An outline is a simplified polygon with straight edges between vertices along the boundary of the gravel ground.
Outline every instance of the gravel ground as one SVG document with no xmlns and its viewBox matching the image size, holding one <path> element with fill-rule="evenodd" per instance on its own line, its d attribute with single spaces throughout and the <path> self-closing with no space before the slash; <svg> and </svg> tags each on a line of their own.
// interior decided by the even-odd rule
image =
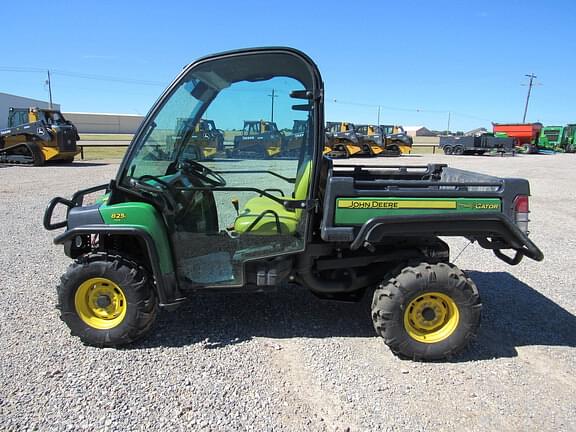
<svg viewBox="0 0 576 432">
<path fill-rule="evenodd" d="M 55 284 L 69 262 L 61 248 L 52 244 L 53 233 L 41 229 L 41 217 L 47 201 L 54 195 L 68 196 L 79 188 L 106 182 L 116 172 L 117 164 L 76 163 L 68 167 L 0 167 L 0 242 L 0 276 L 3 288 L 0 298 L 0 430 L 234 430 L 363 431 L 386 430 L 576 430 L 576 331 L 576 304 L 573 272 L 576 231 L 575 155 L 521 156 L 511 158 L 427 156 L 402 158 L 402 163 L 418 164 L 433 161 L 502 176 L 529 177 L 532 188 L 532 237 L 547 256 L 542 264 L 527 260 L 511 268 L 475 244 L 466 248 L 455 263 L 467 270 L 478 285 L 485 305 L 483 323 L 477 342 L 462 356 L 450 362 L 418 363 L 396 359 L 374 333 L 369 316 L 369 299 L 358 304 L 325 303 L 317 300 L 303 289 L 286 289 L 273 294 L 204 294 L 173 313 L 162 313 L 154 331 L 147 339 L 127 349 L 97 349 L 83 346 L 57 317 Z M 450 240 L 454 257 L 467 245 L 465 239 Z"/>
</svg>

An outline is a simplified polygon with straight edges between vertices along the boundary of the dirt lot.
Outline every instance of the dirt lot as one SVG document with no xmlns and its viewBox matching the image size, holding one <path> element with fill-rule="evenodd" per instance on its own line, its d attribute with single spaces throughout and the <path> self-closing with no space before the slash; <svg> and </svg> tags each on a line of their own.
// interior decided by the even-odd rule
<svg viewBox="0 0 576 432">
<path fill-rule="evenodd" d="M 83 346 L 57 317 L 55 286 L 68 261 L 61 248 L 52 244 L 53 233 L 42 230 L 41 219 L 46 202 L 55 195 L 70 196 L 76 189 L 107 182 L 117 169 L 117 163 L 83 162 L 68 166 L 0 168 L 0 244 L 0 277 L 3 282 L 0 299 L 0 430 L 142 430 L 157 429 L 353 431 L 394 430 L 576 430 L 576 308 L 574 271 L 576 242 L 576 155 L 497 157 L 424 156 L 361 162 L 422 164 L 433 161 L 500 176 L 527 177 L 532 185 L 530 236 L 547 256 L 542 264 L 527 260 L 511 268 L 477 245 L 469 245 L 455 263 L 468 272 L 478 285 L 485 306 L 482 327 L 477 341 L 464 355 L 449 362 L 417 363 L 396 359 L 372 330 L 368 300 L 358 304 L 324 303 L 299 288 L 269 294 L 201 295 L 176 312 L 162 314 L 151 336 L 128 349 L 97 349 Z M 463 239 L 451 239 L 453 260 L 468 242 Z"/>
</svg>

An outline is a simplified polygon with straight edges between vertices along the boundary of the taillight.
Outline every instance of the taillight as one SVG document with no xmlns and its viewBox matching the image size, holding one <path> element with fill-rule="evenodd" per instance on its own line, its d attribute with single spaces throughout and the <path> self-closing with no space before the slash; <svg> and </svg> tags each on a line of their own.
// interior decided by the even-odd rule
<svg viewBox="0 0 576 432">
<path fill-rule="evenodd" d="M 529 209 L 529 197 L 526 195 L 517 195 L 514 201 L 514 210 L 515 222 L 519 229 L 528 235 Z"/>
</svg>

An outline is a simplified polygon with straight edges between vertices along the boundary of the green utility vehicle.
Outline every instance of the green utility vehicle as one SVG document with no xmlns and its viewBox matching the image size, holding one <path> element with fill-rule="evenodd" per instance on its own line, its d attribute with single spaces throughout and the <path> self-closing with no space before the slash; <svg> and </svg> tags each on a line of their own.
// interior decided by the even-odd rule
<svg viewBox="0 0 576 432">
<path fill-rule="evenodd" d="M 115 178 L 107 184 L 76 192 L 71 199 L 53 198 L 44 215 L 45 229 L 67 228 L 54 239 L 74 261 L 63 276 L 57 290 L 62 321 L 87 345 L 118 346 L 132 342 L 149 332 L 159 309 L 173 309 L 202 290 L 243 292 L 288 289 L 294 284 L 302 285 L 321 298 L 330 300 L 358 300 L 365 292 L 374 295 L 371 314 L 375 330 L 395 353 L 412 359 L 443 359 L 463 350 L 478 331 L 481 304 L 476 284 L 449 260 L 449 247 L 439 236 L 461 236 L 477 242 L 511 265 L 517 264 L 525 256 L 542 261 L 543 254 L 528 237 L 528 181 L 521 179 L 505 179 L 454 169 L 441 164 L 422 166 L 340 164 L 324 157 L 324 89 L 319 70 L 308 56 L 292 48 L 255 48 L 222 53 L 203 58 L 187 66 L 156 102 L 135 136 Z M 265 100 L 272 87 L 280 97 L 274 102 L 279 128 L 288 129 L 296 119 L 308 122 L 297 158 L 255 160 L 225 157 L 200 162 L 185 137 L 167 144 L 166 135 L 176 135 L 177 119 L 189 117 L 194 125 L 208 109 L 217 125 L 234 125 L 243 115 L 255 116 L 261 104 L 247 105 L 248 96 L 255 101 Z M 65 220 L 52 222 L 54 209 L 61 205 L 68 207 Z"/>
<path fill-rule="evenodd" d="M 569 124 L 565 126 L 547 126 L 542 128 L 538 142 L 538 147 L 550 150 L 559 151 L 563 151 L 568 153 L 572 153 L 576 152 L 576 124 Z"/>
</svg>

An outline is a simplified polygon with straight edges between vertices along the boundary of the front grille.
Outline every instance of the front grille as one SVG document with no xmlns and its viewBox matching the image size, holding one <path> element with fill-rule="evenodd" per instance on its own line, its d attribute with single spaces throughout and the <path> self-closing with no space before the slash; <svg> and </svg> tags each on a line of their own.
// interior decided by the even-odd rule
<svg viewBox="0 0 576 432">
<path fill-rule="evenodd" d="M 59 134 L 59 147 L 61 151 L 77 151 L 76 138 L 76 134 L 73 128 L 66 128 L 60 130 L 58 136 Z"/>
</svg>

